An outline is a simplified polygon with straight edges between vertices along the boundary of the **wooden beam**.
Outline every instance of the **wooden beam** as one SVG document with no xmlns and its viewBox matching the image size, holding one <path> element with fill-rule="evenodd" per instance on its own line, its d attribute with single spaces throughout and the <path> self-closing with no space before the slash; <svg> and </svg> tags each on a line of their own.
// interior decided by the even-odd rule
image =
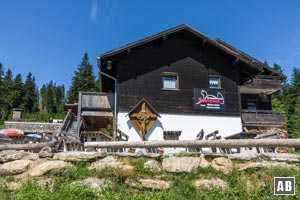
<svg viewBox="0 0 300 200">
<path fill-rule="evenodd" d="M 40 149 L 47 146 L 52 147 L 53 147 L 56 142 L 58 142 L 55 140 L 53 140 L 49 142 L 35 143 L 19 144 L 1 144 L 0 146 L 0 150 L 25 150 Z"/>
<path fill-rule="evenodd" d="M 127 148 L 138 148 L 161 147 L 215 147 L 226 148 L 249 147 L 300 147 L 300 139 L 251 139 L 247 140 L 234 139 L 230 140 L 185 140 L 177 141 L 179 140 L 161 141 L 128 141 L 122 142 L 124 141 L 112 142 L 85 142 L 84 145 L 86 147 L 106 148 L 109 147 L 116 148 L 120 147 Z"/>
</svg>

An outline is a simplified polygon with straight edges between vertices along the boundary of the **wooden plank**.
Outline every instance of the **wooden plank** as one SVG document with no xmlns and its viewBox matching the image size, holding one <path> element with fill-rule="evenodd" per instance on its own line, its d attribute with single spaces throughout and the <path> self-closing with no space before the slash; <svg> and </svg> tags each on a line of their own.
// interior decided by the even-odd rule
<svg viewBox="0 0 300 200">
<path fill-rule="evenodd" d="M 124 141 L 112 142 L 88 142 L 84 143 L 84 147 L 88 147 L 105 148 L 110 147 L 137 148 L 160 147 L 214 147 L 227 148 L 250 147 L 300 147 L 300 139 L 254 139 L 244 140 L 235 139 L 231 140 L 183 140 L 179 141 L 175 140 L 163 141 L 128 141 L 122 142 Z"/>
</svg>

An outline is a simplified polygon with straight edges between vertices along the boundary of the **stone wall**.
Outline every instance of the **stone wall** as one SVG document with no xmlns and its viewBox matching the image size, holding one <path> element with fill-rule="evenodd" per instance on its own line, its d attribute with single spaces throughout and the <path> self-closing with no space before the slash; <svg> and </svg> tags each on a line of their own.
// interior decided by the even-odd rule
<svg viewBox="0 0 300 200">
<path fill-rule="evenodd" d="M 63 123 L 44 123 L 26 122 L 5 122 L 4 127 L 7 128 L 14 128 L 22 130 L 25 132 L 30 132 L 34 133 L 36 132 L 43 133 L 47 133 L 56 134 L 59 129 L 61 128 L 62 124 Z"/>
<path fill-rule="evenodd" d="M 274 157 L 264 156 L 257 154 L 250 158 L 240 155 L 242 157 L 234 157 L 227 155 L 214 153 L 202 155 L 193 153 L 187 154 L 179 154 L 168 157 L 158 154 L 151 154 L 115 153 L 115 154 L 103 152 L 69 152 L 53 153 L 50 147 L 45 147 L 38 153 L 32 153 L 21 151 L 0 151 L 0 176 L 14 176 L 14 182 L 20 183 L 29 180 L 41 180 L 40 178 L 50 179 L 45 175 L 51 172 L 63 172 L 70 168 L 74 168 L 77 162 L 87 162 L 88 170 L 99 171 L 107 169 L 123 174 L 122 176 L 126 177 L 126 183 L 132 187 L 137 187 L 140 185 L 146 188 L 159 189 L 157 190 L 168 189 L 174 183 L 170 180 L 162 178 L 161 174 L 157 173 L 157 176 L 150 177 L 147 175 L 138 174 L 136 165 L 129 161 L 143 157 L 144 164 L 141 168 L 146 168 L 153 172 L 184 173 L 188 173 L 195 170 L 199 167 L 204 168 L 214 168 L 212 172 L 215 170 L 220 171 L 215 174 L 225 174 L 217 177 L 205 176 L 196 176 L 192 183 L 197 188 L 205 188 L 209 189 L 216 188 L 227 189 L 229 184 L 225 178 L 234 169 L 241 171 L 250 169 L 256 171 L 262 168 L 270 167 L 285 168 L 289 168 L 292 170 L 298 170 L 299 155 L 291 154 L 279 154 L 287 159 L 283 161 Z M 102 182 L 101 180 L 94 177 L 88 177 L 82 180 L 85 184 Z M 252 186 L 258 184 L 250 180 L 246 180 L 250 190 Z M 137 180 L 132 179 L 138 176 Z M 95 187 L 100 187 L 97 183 Z M 261 186 L 268 183 L 264 182 Z M 111 182 L 110 179 L 105 182 Z"/>
</svg>

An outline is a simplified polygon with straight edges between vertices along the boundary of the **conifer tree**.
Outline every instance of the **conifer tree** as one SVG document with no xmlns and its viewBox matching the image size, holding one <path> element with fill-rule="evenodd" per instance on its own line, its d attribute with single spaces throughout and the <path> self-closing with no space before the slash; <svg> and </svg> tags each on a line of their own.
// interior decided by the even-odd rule
<svg viewBox="0 0 300 200">
<path fill-rule="evenodd" d="M 24 99 L 24 105 L 23 105 L 25 113 L 26 112 L 33 113 L 38 111 L 38 92 L 37 87 L 35 83 L 35 79 L 32 75 L 31 73 L 28 73 L 26 80 L 24 84 L 24 92 L 25 90 Z"/>
<path fill-rule="evenodd" d="M 23 85 L 22 78 L 21 74 L 17 74 L 14 80 L 13 80 L 11 93 L 12 95 L 12 108 L 21 108 L 24 103 L 23 101 L 24 91 Z"/>
<path fill-rule="evenodd" d="M 69 89 L 68 94 L 67 100 L 69 103 L 73 103 L 78 102 L 78 97 L 79 91 L 92 91 L 90 92 L 96 91 L 95 81 L 95 77 L 93 74 L 93 66 L 90 64 L 88 55 L 86 52 L 83 56 L 82 60 L 78 67 L 77 71 L 74 72 L 74 75 L 72 79 L 72 83 Z"/>
</svg>

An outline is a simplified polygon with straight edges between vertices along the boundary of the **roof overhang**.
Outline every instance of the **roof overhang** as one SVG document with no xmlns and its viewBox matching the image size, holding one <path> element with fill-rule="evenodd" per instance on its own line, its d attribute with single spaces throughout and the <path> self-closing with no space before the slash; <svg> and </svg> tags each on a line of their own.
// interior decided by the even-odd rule
<svg viewBox="0 0 300 200">
<path fill-rule="evenodd" d="M 98 67 L 100 67 L 102 62 L 105 66 L 105 62 L 113 58 L 113 57 L 121 54 L 130 52 L 134 48 L 151 42 L 158 39 L 166 39 L 168 35 L 176 33 L 180 31 L 185 30 L 191 33 L 202 41 L 202 43 L 209 44 L 214 47 L 220 50 L 224 53 L 231 56 L 233 58 L 235 67 L 237 64 L 241 64 L 239 66 L 243 66 L 243 70 L 241 67 L 236 67 L 240 71 L 242 75 L 246 76 L 245 81 L 250 79 L 260 73 L 264 71 L 264 66 L 257 62 L 249 59 L 241 53 L 241 51 L 237 52 L 235 48 L 230 48 L 220 41 L 222 40 L 216 40 L 212 39 L 198 31 L 186 24 L 183 24 L 178 26 L 147 37 L 128 44 L 115 49 L 111 50 L 99 55 L 98 60 Z"/>
</svg>

